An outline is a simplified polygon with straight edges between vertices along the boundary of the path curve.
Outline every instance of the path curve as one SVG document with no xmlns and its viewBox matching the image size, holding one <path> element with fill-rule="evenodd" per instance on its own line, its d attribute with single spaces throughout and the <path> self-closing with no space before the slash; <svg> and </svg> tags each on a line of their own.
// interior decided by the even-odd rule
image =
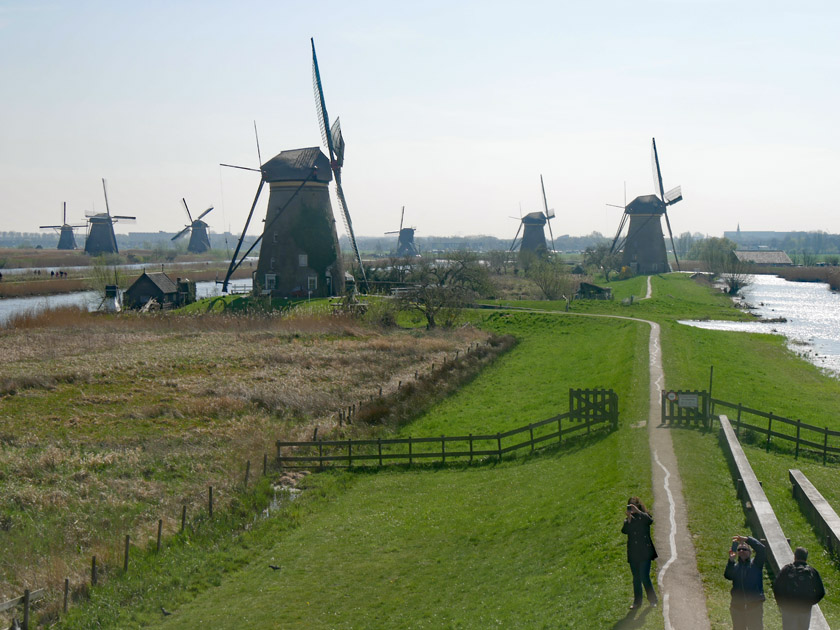
<svg viewBox="0 0 840 630">
<path fill-rule="evenodd" d="M 665 386 L 664 370 L 662 366 L 659 323 L 648 320 L 627 316 L 565 312 L 518 308 L 509 309 L 584 317 L 594 317 L 629 320 L 650 325 L 649 348 L 649 413 L 647 423 L 652 464 L 652 482 L 656 522 L 654 535 L 659 567 L 657 578 L 660 593 L 665 630 L 711 630 L 706 604 L 705 591 L 698 571 L 693 541 L 687 526 L 687 511 L 682 491 L 682 485 L 670 431 L 661 421 L 661 391 Z M 648 276 L 646 300 L 652 296 L 650 276 Z"/>
</svg>

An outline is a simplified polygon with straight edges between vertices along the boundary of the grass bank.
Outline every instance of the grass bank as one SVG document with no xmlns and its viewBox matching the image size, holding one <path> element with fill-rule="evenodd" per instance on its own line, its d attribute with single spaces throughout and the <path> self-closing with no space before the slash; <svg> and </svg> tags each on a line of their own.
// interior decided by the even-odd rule
<svg viewBox="0 0 840 630">
<path fill-rule="evenodd" d="M 677 389 L 708 389 L 709 365 L 714 365 L 714 397 L 822 426 L 840 429 L 835 403 L 840 397 L 840 383 L 788 350 L 782 336 L 703 330 L 668 322 L 661 329 L 667 387 Z M 722 576 L 729 541 L 734 534 L 746 531 L 744 515 L 715 433 L 704 434 L 693 430 L 674 430 L 673 435 L 689 511 L 689 526 L 695 538 L 699 566 L 705 585 L 713 628 L 729 627 L 729 584 Z M 811 551 L 810 561 L 821 572 L 828 592 L 840 588 L 840 565 L 829 557 L 791 496 L 788 468 L 801 468 L 836 509 L 840 506 L 840 486 L 835 482 L 839 469 L 835 464 L 824 468 L 820 462 L 803 457 L 797 460 L 789 453 L 772 451 L 768 454 L 757 445 L 744 444 L 745 451 L 792 545 L 803 545 Z M 840 600 L 828 596 L 821 605 L 831 626 L 840 626 Z M 768 596 L 765 611 L 767 627 L 780 627 L 780 619 L 767 581 L 764 588 Z"/>
<path fill-rule="evenodd" d="M 307 477 L 305 495 L 325 496 L 328 500 L 300 520 L 299 527 L 277 531 L 274 544 L 261 550 L 248 564 L 219 577 L 219 586 L 195 597 L 182 588 L 173 604 L 167 604 L 172 592 L 158 588 L 139 608 L 125 609 L 116 618 L 122 628 L 154 622 L 148 627 L 254 627 L 315 628 L 444 627 L 567 628 L 623 626 L 632 594 L 620 526 L 627 495 L 651 496 L 647 432 L 631 427 L 647 414 L 647 326 L 629 322 L 581 320 L 569 321 L 548 315 L 496 313 L 485 324 L 495 332 L 518 333 L 519 344 L 471 382 L 404 429 L 415 435 L 440 432 L 442 421 L 448 434 L 495 427 L 506 429 L 567 409 L 568 385 L 613 387 L 619 393 L 622 412 L 621 429 L 612 433 L 598 433 L 554 451 L 484 465 L 393 469 L 353 474 L 335 472 Z M 631 627 L 662 628 L 658 609 L 646 609 Z M 94 609 L 62 627 L 95 627 L 100 613 Z M 255 529 L 281 527 L 282 518 L 261 523 Z M 172 616 L 160 616 L 158 605 L 175 609 Z M 494 411 L 500 400 L 509 401 L 505 409 Z"/>
</svg>

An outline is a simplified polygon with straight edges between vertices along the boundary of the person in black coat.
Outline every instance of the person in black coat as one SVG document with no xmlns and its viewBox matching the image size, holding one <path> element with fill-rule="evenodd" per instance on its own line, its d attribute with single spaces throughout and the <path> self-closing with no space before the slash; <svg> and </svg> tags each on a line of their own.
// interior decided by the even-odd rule
<svg viewBox="0 0 840 630">
<path fill-rule="evenodd" d="M 650 579 L 651 563 L 657 556 L 650 534 L 650 530 L 653 520 L 640 499 L 634 496 L 628 500 L 624 522 L 621 532 L 627 536 L 627 560 L 630 566 L 633 580 L 634 599 L 631 609 L 639 608 L 642 603 L 642 589 L 643 585 L 650 605 L 656 606 L 658 599 Z"/>
<path fill-rule="evenodd" d="M 783 630 L 807 630 L 810 626 L 810 622 L 812 607 L 820 601 L 825 595 L 825 589 L 818 571 L 807 564 L 808 553 L 806 549 L 799 547 L 794 550 L 794 562 L 786 565 L 782 568 L 773 583 L 773 590 L 777 603 L 781 609 Z"/>
<path fill-rule="evenodd" d="M 729 559 L 724 574 L 725 578 L 732 581 L 730 611 L 734 630 L 763 630 L 763 603 L 765 599 L 763 588 L 763 569 L 766 558 L 766 547 L 754 537 L 734 536 L 729 553 Z M 755 557 L 751 559 L 751 548 L 755 551 Z"/>
</svg>

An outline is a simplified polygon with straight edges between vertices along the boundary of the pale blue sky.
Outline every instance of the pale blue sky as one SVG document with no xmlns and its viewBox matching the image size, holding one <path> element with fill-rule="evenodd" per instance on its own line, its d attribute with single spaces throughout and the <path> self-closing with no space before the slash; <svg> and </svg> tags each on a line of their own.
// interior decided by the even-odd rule
<svg viewBox="0 0 840 630">
<path fill-rule="evenodd" d="M 738 2 L 679 0 L 620 2 L 428 2 L 403 5 L 393 2 L 65 2 L 0 0 L 0 230 L 36 231 L 39 224 L 60 222 L 61 202 L 67 201 L 71 222 L 104 207 L 100 178 L 107 177 L 112 213 L 137 215 L 136 225 L 118 225 L 118 231 L 177 231 L 183 226 L 182 195 L 196 212 L 215 204 L 207 218 L 213 231 L 240 231 L 257 185 L 257 174 L 219 168 L 219 161 L 257 166 L 252 123 L 257 120 L 264 161 L 282 150 L 321 144 L 311 83 L 309 36 L 315 37 L 330 117 L 340 116 L 347 146 L 343 183 L 357 235 L 374 235 L 397 228 L 401 206 L 406 205 L 406 221 L 423 235 L 484 234 L 512 238 L 518 224 L 510 216 L 541 209 L 539 177 L 543 173 L 549 205 L 557 211 L 554 234 L 614 233 L 622 211 L 604 204 L 623 202 L 625 180 L 628 198 L 654 192 L 650 164 L 650 138 L 656 136 L 666 189 L 681 183 L 685 199 L 669 212 L 674 232 L 697 231 L 716 235 L 733 228 L 840 232 L 836 180 L 840 170 L 840 10 L 834 2 Z"/>
</svg>

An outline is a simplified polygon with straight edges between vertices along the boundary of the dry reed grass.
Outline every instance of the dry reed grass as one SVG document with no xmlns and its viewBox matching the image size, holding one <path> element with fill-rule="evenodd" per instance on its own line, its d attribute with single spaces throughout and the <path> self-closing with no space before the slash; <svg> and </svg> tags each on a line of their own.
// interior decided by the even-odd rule
<svg viewBox="0 0 840 630">
<path fill-rule="evenodd" d="M 212 485 L 220 509 L 241 483 L 247 458 L 256 474 L 264 453 L 273 456 L 275 439 L 311 436 L 316 425 L 322 434 L 337 430 L 337 411 L 380 394 L 397 404 L 397 384 L 413 381 L 415 370 L 426 375 L 431 365 L 487 336 L 469 326 L 452 332 L 382 331 L 364 327 L 353 319 L 324 316 L 287 317 L 231 315 L 119 317 L 88 314 L 79 309 L 60 309 L 16 319 L 0 332 L 0 419 L 0 483 L 3 499 L 0 503 L 0 557 L 0 601 L 16 596 L 26 587 L 61 589 L 66 576 L 76 585 L 87 579 L 91 554 L 106 566 L 120 564 L 123 535 L 143 542 L 156 534 L 157 518 L 164 518 L 164 533 L 177 531 L 182 503 L 192 515 L 205 508 L 207 485 Z M 384 412 L 367 416 L 371 425 L 384 420 Z"/>
</svg>

